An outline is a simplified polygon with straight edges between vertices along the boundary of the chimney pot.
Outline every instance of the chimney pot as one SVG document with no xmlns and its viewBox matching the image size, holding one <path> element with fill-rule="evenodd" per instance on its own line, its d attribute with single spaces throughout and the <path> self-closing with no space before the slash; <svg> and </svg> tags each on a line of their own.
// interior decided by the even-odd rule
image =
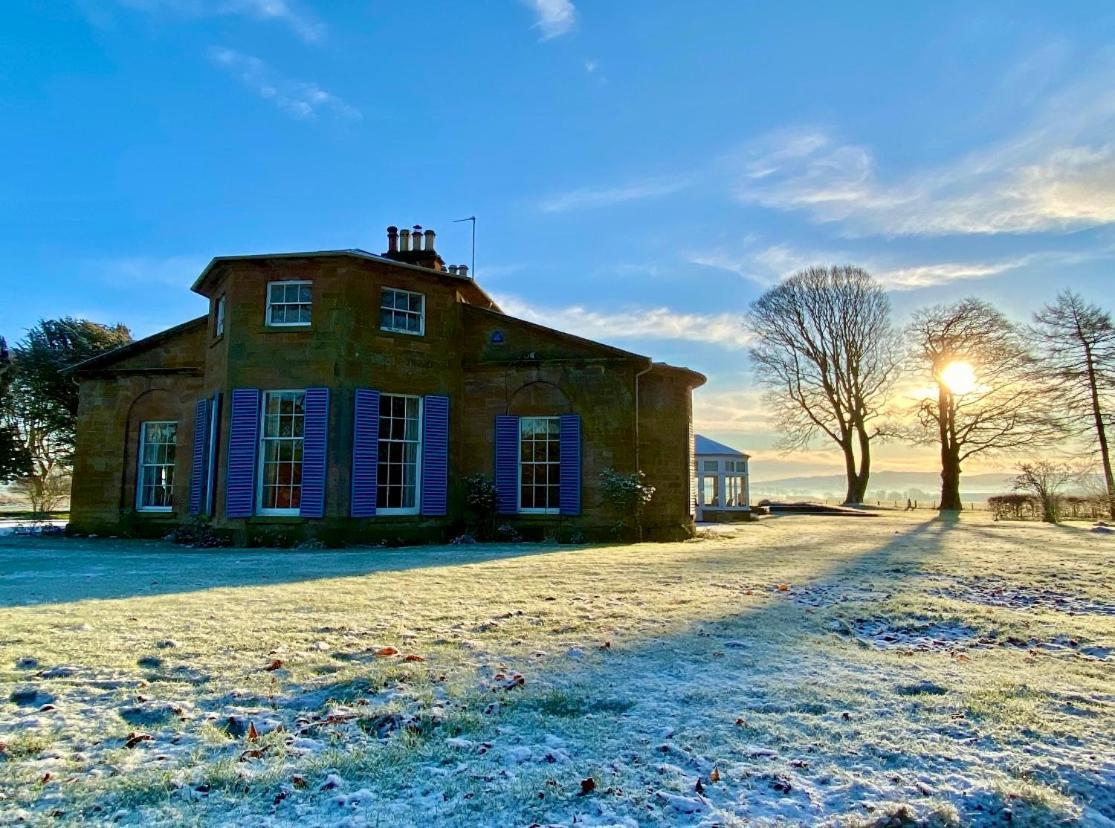
<svg viewBox="0 0 1115 828">
<path fill-rule="evenodd" d="M 398 251 L 398 228 L 395 226 L 390 226 L 387 228 L 388 244 L 388 253 L 394 253 Z"/>
<path fill-rule="evenodd" d="M 425 251 L 435 251 L 435 239 L 436 235 L 434 230 L 430 229 L 425 229 L 424 234 L 425 239 L 424 246 Z"/>
<path fill-rule="evenodd" d="M 458 275 L 463 277 L 468 278 L 468 271 L 469 269 L 467 265 L 460 265 L 458 268 Z"/>
<path fill-rule="evenodd" d="M 406 252 L 411 249 L 410 240 L 411 232 L 407 229 L 403 229 L 399 231 L 399 250 L 402 252 Z"/>
<path fill-rule="evenodd" d="M 458 265 L 448 265 L 448 273 L 455 276 L 458 275 Z"/>
</svg>

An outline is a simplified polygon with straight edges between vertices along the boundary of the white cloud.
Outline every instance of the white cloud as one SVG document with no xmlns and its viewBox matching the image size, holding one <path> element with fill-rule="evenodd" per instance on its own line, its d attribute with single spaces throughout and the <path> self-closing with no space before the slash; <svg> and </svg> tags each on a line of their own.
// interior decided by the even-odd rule
<svg viewBox="0 0 1115 828">
<path fill-rule="evenodd" d="M 536 307 L 512 296 L 500 296 L 495 299 L 507 314 L 605 343 L 617 340 L 679 340 L 717 345 L 730 350 L 744 349 L 748 343 L 742 324 L 742 314 L 700 314 L 680 312 L 664 307 L 650 309 L 631 309 L 606 313 L 589 310 L 581 306 L 571 306 L 559 309 Z"/>
<path fill-rule="evenodd" d="M 273 21 L 285 25 L 302 39 L 311 42 L 319 41 L 324 36 L 325 26 L 311 14 L 288 0 L 118 0 L 123 6 L 148 13 L 164 12 L 192 18 L 231 16 L 241 16 L 263 21 Z"/>
<path fill-rule="evenodd" d="M 543 41 L 552 39 L 568 33 L 575 26 L 577 13 L 574 4 L 569 0 L 523 0 L 533 10 L 536 16 L 535 28 L 539 29 Z"/>
<path fill-rule="evenodd" d="M 738 388 L 724 389 L 725 383 L 717 378 L 710 378 L 709 384 L 695 392 L 693 402 L 694 428 L 701 433 L 718 433 L 751 434 L 773 431 L 774 425 L 762 398 L 762 391 L 741 377 L 738 381 Z"/>
<path fill-rule="evenodd" d="M 894 264 L 844 251 L 797 250 L 784 243 L 736 255 L 715 251 L 690 254 L 687 258 L 689 262 L 736 274 L 765 288 L 808 267 L 853 264 L 865 269 L 886 288 L 893 291 L 921 289 L 958 281 L 989 278 L 1039 262 L 1050 264 L 1068 264 L 1102 256 L 1102 251 L 1087 254 L 1054 251 L 989 261 L 949 261 L 918 264 Z"/>
<path fill-rule="evenodd" d="M 687 179 L 675 178 L 650 178 L 645 180 L 609 188 L 588 188 L 574 190 L 554 195 L 544 199 L 537 205 L 543 212 L 562 212 L 574 209 L 593 208 L 663 196 L 677 192 L 687 187 L 690 183 Z"/>
<path fill-rule="evenodd" d="M 209 54 L 211 60 L 237 78 L 248 88 L 286 113 L 298 119 L 313 119 L 321 112 L 328 112 L 338 117 L 357 120 L 362 117 L 360 111 L 337 96 L 321 88 L 315 83 L 295 80 L 281 77 L 261 59 L 226 48 L 214 47 Z"/>
<path fill-rule="evenodd" d="M 821 129 L 780 130 L 757 139 L 727 161 L 737 175 L 734 195 L 739 201 L 782 210 L 802 211 L 818 222 L 840 222 L 847 234 L 938 235 L 961 233 L 1025 233 L 1068 230 L 1115 223 L 1115 97 L 1114 72 L 1106 70 L 1048 97 L 1031 120 L 1011 136 L 954 160 L 905 175 L 882 175 L 870 147 L 840 141 Z"/>
</svg>

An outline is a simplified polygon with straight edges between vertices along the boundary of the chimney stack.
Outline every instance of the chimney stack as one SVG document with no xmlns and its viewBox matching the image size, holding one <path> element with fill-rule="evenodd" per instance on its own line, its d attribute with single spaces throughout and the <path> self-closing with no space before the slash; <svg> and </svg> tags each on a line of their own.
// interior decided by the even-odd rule
<svg viewBox="0 0 1115 828">
<path fill-rule="evenodd" d="M 468 273 L 469 269 L 467 265 L 458 265 L 458 273 L 461 277 L 468 278 Z"/>
<path fill-rule="evenodd" d="M 410 229 L 399 229 L 393 225 L 387 228 L 388 250 L 382 255 L 386 258 L 442 272 L 446 270 L 444 262 L 436 251 L 436 232 L 431 229 L 425 229 L 420 225 L 415 225 Z"/>
</svg>

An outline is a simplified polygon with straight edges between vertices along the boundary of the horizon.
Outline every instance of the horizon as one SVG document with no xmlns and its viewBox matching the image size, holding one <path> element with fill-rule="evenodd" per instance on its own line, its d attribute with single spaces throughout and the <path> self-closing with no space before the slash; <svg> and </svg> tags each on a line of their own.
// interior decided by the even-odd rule
<svg viewBox="0 0 1115 828">
<path fill-rule="evenodd" d="M 13 345 L 40 317 L 81 316 L 106 324 L 124 322 L 138 339 L 206 312 L 188 287 L 212 256 L 321 249 L 384 250 L 386 225 L 433 227 L 446 262 L 471 263 L 468 216 L 478 216 L 476 279 L 508 313 L 701 371 L 710 381 L 694 393 L 695 431 L 751 454 L 754 481 L 844 473 L 836 447 L 782 455 L 747 366 L 742 315 L 764 289 L 807 265 L 858 264 L 887 286 L 899 325 L 917 308 L 974 294 L 1021 321 L 1067 287 L 1110 308 L 1115 236 L 1115 52 L 1109 42 L 1115 10 L 1095 2 L 1055 9 L 1039 3 L 947 3 L 914 10 L 877 4 L 821 11 L 801 4 L 746 8 L 711 2 L 611 9 L 568 0 L 513 0 L 483 8 L 433 2 L 423 11 L 348 3 L 183 0 L 81 0 L 13 11 L 1 39 L 0 87 L 7 117 L 0 148 L 13 161 L 0 196 L 7 232 L 0 246 L 5 287 L 19 297 L 0 306 L 0 331 Z M 934 448 L 883 443 L 874 449 L 874 471 L 937 471 Z M 1009 461 L 966 465 L 970 473 L 1010 471 Z"/>
</svg>

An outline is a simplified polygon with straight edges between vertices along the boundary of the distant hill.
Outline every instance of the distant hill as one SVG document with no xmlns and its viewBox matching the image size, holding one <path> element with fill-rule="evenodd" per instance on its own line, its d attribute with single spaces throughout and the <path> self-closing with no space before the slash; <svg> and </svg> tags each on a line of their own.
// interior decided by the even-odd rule
<svg viewBox="0 0 1115 828">
<path fill-rule="evenodd" d="M 786 498 L 829 499 L 842 497 L 846 486 L 844 475 L 837 474 L 779 478 L 770 480 L 751 480 L 752 501 L 763 498 Z M 940 488 L 939 473 L 880 471 L 872 474 L 868 488 L 868 500 L 901 500 L 907 498 L 922 500 L 937 498 Z M 1005 473 L 986 473 L 963 475 L 961 479 L 961 495 L 963 501 L 984 501 L 988 496 L 1010 492 L 1013 475 Z"/>
</svg>

